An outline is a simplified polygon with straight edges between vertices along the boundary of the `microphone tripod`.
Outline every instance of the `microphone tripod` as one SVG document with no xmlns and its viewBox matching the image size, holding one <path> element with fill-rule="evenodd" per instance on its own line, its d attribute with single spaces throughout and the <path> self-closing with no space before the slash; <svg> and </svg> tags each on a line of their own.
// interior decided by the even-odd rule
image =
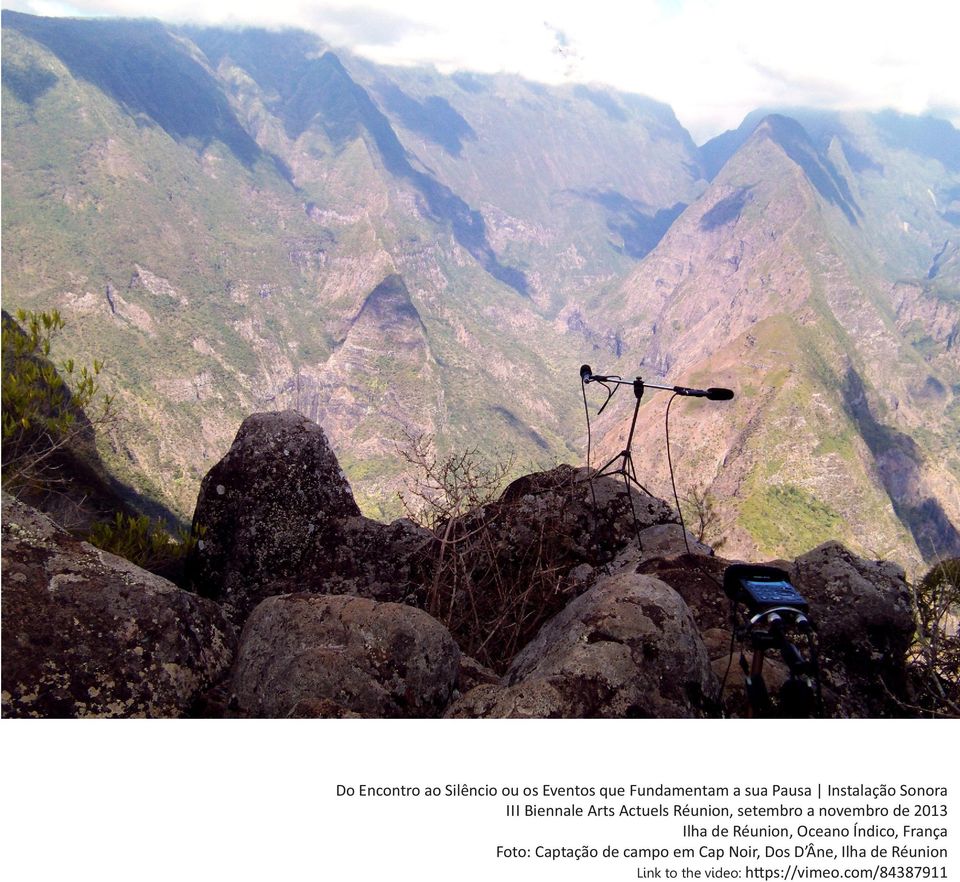
<svg viewBox="0 0 960 882">
<path fill-rule="evenodd" d="M 638 545 L 642 552 L 642 541 L 640 535 L 640 527 L 630 486 L 631 482 L 649 497 L 653 495 L 638 480 L 632 455 L 632 445 L 641 401 L 645 388 L 642 378 L 638 377 L 634 381 L 612 380 L 606 381 L 622 385 L 632 385 L 635 397 L 635 404 L 629 432 L 625 448 L 598 470 L 595 477 L 620 475 L 623 479 L 628 500 L 630 504 Z M 585 383 L 592 381 L 584 378 Z"/>
<path fill-rule="evenodd" d="M 652 497 L 652 493 L 638 481 L 632 454 L 632 446 L 641 400 L 646 388 L 672 391 L 674 396 L 704 397 L 710 400 L 731 400 L 734 396 L 733 390 L 711 386 L 707 390 L 677 386 L 667 386 L 644 382 L 639 376 L 630 381 L 614 375 L 593 375 L 591 366 L 584 364 L 580 369 L 582 385 L 597 381 L 607 389 L 608 396 L 598 413 L 606 407 L 616 390 L 610 386 L 630 385 L 634 388 L 635 404 L 625 448 L 605 464 L 593 477 L 612 476 L 622 476 L 630 506 L 639 548 L 643 550 L 639 524 L 630 484 L 634 484 L 646 495 Z M 675 498 L 682 530 L 684 529 L 682 513 L 679 504 L 679 498 Z M 669 434 L 667 434 L 667 451 L 669 460 Z M 669 404 L 666 412 L 669 416 Z M 684 533 L 685 546 L 687 541 Z"/>
</svg>

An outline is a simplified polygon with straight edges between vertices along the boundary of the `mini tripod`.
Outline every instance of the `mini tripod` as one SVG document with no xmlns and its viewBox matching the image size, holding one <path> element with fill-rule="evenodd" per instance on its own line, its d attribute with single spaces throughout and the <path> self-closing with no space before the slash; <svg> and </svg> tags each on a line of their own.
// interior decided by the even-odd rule
<svg viewBox="0 0 960 882">
<path fill-rule="evenodd" d="M 751 618 L 743 633 L 744 640 L 750 644 L 752 658 L 749 667 L 742 653 L 740 661 L 744 674 L 750 717 L 768 717 L 774 715 L 774 709 L 763 675 L 763 668 L 766 651 L 778 650 L 791 675 L 781 687 L 776 715 L 790 719 L 822 715 L 822 698 L 820 694 L 818 666 L 815 651 L 815 643 L 810 639 L 812 657 L 810 661 L 804 659 L 798 647 L 788 639 L 786 628 L 792 627 L 809 636 L 813 625 L 801 611 L 791 607 L 776 607 L 765 610 Z"/>
</svg>

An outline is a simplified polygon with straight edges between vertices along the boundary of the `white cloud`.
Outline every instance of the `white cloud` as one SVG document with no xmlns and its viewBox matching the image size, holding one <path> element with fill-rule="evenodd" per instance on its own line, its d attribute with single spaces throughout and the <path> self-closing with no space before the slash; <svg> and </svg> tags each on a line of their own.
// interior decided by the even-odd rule
<svg viewBox="0 0 960 882">
<path fill-rule="evenodd" d="M 921 113 L 936 109 L 960 125 L 960 79 L 957 75 L 955 37 L 960 30 L 960 4 L 938 0 L 913 0 L 909 3 L 853 0 L 646 0 L 549 0 L 487 0 L 477 4 L 408 0 L 400 7 L 394 0 L 273 0 L 268 4 L 221 0 L 16 0 L 11 5 L 40 14 L 102 14 L 151 16 L 173 21 L 298 26 L 317 30 L 329 43 L 348 46 L 379 61 L 393 64 L 433 63 L 442 69 L 505 70 L 552 83 L 570 79 L 601 82 L 668 102 L 698 141 L 737 124 L 746 113 L 758 106 L 807 105 L 840 109 L 893 107 L 904 112 Z"/>
</svg>

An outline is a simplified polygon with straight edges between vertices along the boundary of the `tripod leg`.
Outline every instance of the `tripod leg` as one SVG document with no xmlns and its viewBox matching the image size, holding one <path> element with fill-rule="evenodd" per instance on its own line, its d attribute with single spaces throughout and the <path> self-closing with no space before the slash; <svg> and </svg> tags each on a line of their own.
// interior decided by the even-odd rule
<svg viewBox="0 0 960 882">
<path fill-rule="evenodd" d="M 630 477 L 626 470 L 623 470 L 623 476 L 626 494 L 629 502 L 634 526 L 639 549 L 642 554 L 643 549 L 640 526 L 636 512 L 630 485 Z"/>
<path fill-rule="evenodd" d="M 632 457 L 631 455 L 629 458 L 629 475 L 634 484 L 643 492 L 647 495 L 652 497 L 653 495 L 645 486 L 640 483 L 637 477 Z"/>
<path fill-rule="evenodd" d="M 771 708 L 770 697 L 762 673 L 764 658 L 764 649 L 754 647 L 750 671 L 745 683 L 751 717 L 769 717 Z"/>
<path fill-rule="evenodd" d="M 625 456 L 625 452 L 621 452 L 610 460 L 596 472 L 595 477 L 600 477 L 606 475 L 618 474 L 622 473 L 624 466 L 621 462 L 620 466 L 615 469 L 610 468 L 615 463 L 623 457 Z"/>
</svg>

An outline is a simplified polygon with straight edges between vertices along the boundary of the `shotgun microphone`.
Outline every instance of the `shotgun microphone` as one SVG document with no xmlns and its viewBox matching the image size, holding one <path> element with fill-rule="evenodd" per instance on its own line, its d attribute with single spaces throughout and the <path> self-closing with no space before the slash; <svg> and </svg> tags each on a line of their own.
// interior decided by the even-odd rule
<svg viewBox="0 0 960 882">
<path fill-rule="evenodd" d="M 711 387 L 706 390 L 706 397 L 710 400 L 722 401 L 723 400 L 731 400 L 734 396 L 733 390 L 720 387 Z"/>
<path fill-rule="evenodd" d="M 734 393 L 732 390 L 718 387 L 711 387 L 705 390 L 678 386 L 674 386 L 673 391 L 677 394 L 690 397 L 704 397 L 710 400 L 720 401 L 733 399 Z"/>
</svg>

